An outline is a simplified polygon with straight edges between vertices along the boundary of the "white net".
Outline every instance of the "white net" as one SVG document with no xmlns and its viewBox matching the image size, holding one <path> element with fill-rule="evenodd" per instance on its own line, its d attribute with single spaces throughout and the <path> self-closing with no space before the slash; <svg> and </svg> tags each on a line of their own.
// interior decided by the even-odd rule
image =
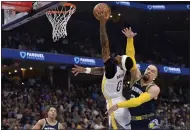
<svg viewBox="0 0 190 130">
<path fill-rule="evenodd" d="M 67 9 L 68 5 L 62 6 L 62 9 L 60 10 L 57 8 L 51 11 L 46 12 L 46 15 L 51 24 L 53 29 L 52 33 L 52 37 L 54 42 L 58 41 L 61 38 L 65 38 L 66 35 L 67 37 L 67 31 L 66 29 L 67 23 L 73 13 L 75 12 L 76 8 L 73 4 L 69 5 L 69 9 Z"/>
</svg>

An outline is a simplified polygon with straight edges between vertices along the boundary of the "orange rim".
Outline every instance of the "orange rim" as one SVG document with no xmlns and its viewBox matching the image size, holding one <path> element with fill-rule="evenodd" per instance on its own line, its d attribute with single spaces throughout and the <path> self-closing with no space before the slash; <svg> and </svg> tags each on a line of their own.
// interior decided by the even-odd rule
<svg viewBox="0 0 190 130">
<path fill-rule="evenodd" d="M 63 6 L 68 6 L 66 7 L 71 6 L 75 8 L 77 7 L 73 4 L 71 3 L 64 3 Z"/>
<path fill-rule="evenodd" d="M 65 14 L 69 12 L 70 11 L 72 10 L 67 10 L 69 11 L 49 11 L 46 13 L 51 14 Z M 69 3 L 64 3 L 63 6 L 68 7 L 72 7 L 76 8 L 77 7 L 73 4 Z"/>
</svg>

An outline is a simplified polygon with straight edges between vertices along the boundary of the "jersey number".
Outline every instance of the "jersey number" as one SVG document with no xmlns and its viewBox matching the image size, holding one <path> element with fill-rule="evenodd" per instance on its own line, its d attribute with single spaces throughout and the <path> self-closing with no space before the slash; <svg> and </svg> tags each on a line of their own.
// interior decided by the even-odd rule
<svg viewBox="0 0 190 130">
<path fill-rule="evenodd" d="M 120 91 L 123 84 L 122 80 L 120 80 L 117 85 L 117 89 L 116 89 L 118 93 Z"/>
</svg>

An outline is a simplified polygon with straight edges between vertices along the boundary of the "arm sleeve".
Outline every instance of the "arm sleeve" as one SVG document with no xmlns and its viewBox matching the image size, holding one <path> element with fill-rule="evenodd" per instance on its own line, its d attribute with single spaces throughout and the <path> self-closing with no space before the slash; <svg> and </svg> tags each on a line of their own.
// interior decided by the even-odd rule
<svg viewBox="0 0 190 130">
<path fill-rule="evenodd" d="M 113 58 L 109 58 L 104 64 L 105 68 L 105 75 L 107 79 L 110 79 L 114 77 L 117 71 L 117 67 L 115 63 Z"/>
<path fill-rule="evenodd" d="M 151 97 L 149 93 L 145 92 L 146 93 L 142 93 L 139 97 L 135 98 L 131 98 L 130 100 L 124 101 L 117 104 L 119 108 L 128 108 L 140 106 L 142 104 L 151 100 Z"/>
<path fill-rule="evenodd" d="M 137 67 L 135 57 L 135 52 L 134 43 L 134 39 L 132 38 L 127 38 L 126 52 L 126 55 L 130 56 L 133 62 L 133 66 L 131 70 L 138 68 Z"/>
</svg>

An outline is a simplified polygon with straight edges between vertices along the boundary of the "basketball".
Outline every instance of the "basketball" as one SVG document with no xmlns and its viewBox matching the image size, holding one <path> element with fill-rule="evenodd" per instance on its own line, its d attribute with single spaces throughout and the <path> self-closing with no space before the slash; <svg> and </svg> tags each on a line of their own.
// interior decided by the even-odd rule
<svg viewBox="0 0 190 130">
<path fill-rule="evenodd" d="M 99 20 L 99 15 L 98 17 L 97 11 L 101 10 L 101 12 L 102 10 L 105 16 L 107 18 L 105 19 L 109 19 L 111 13 L 111 9 L 110 8 L 107 4 L 103 3 L 100 3 L 96 5 L 93 10 L 94 17 L 98 20 Z"/>
</svg>

